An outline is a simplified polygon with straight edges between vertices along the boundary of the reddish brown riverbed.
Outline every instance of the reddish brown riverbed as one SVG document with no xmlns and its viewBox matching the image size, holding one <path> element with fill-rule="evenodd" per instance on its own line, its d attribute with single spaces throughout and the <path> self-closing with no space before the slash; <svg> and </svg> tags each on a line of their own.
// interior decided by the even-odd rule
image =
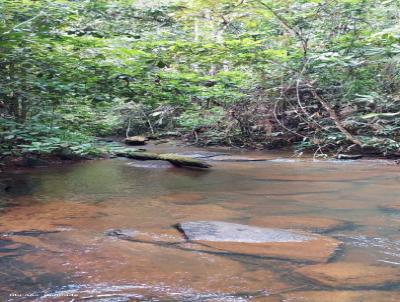
<svg viewBox="0 0 400 302">
<path fill-rule="evenodd" d="M 145 164 L 119 159 L 87 162 L 67 166 L 16 171 L 0 177 L 11 187 L 0 197 L 3 207 L 0 218 L 0 301 L 231 301 L 376 302 L 400 301 L 400 207 L 399 166 L 383 161 L 367 161 L 347 162 L 282 159 L 270 154 L 259 155 L 273 160 L 254 162 L 214 162 L 210 171 L 185 170 L 155 163 Z M 250 244 L 203 245 L 195 243 L 188 243 L 174 225 L 186 221 L 221 221 L 262 227 L 298 230 L 319 236 L 314 244 L 258 246 Z M 335 245 L 334 251 L 328 256 L 320 245 L 326 243 Z M 123 236 L 113 236 L 116 230 L 122 232 Z"/>
</svg>

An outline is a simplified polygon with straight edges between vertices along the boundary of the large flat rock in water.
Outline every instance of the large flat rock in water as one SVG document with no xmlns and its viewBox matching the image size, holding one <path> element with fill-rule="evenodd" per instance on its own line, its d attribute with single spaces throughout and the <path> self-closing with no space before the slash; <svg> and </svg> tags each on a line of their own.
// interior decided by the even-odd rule
<svg viewBox="0 0 400 302">
<path fill-rule="evenodd" d="M 252 243 L 288 242 L 303 242 L 312 239 L 313 237 L 290 231 L 277 229 L 271 229 L 256 227 L 233 223 L 214 221 L 199 221 L 197 222 L 189 222 L 181 223 L 179 226 L 189 240 L 197 240 L 217 242 L 229 242 Z"/>
<path fill-rule="evenodd" d="M 379 207 L 380 209 L 385 211 L 400 212 L 400 202 L 396 202 L 398 203 L 386 204 Z"/>
<path fill-rule="evenodd" d="M 372 288 L 376 288 L 394 284 L 400 284 L 400 269 L 388 266 L 369 265 L 360 263 L 342 262 L 340 263 L 334 263 L 306 266 L 296 270 L 296 272 L 311 280 L 324 285 L 332 287 L 349 288 L 365 287 Z"/>
<path fill-rule="evenodd" d="M 345 228 L 351 226 L 351 224 L 345 221 L 329 218 L 322 217 L 302 216 L 265 216 L 263 217 L 255 217 L 250 220 L 250 224 L 262 227 L 275 228 L 292 229 L 296 229 L 319 233 L 323 233 Z"/>
<path fill-rule="evenodd" d="M 281 259 L 289 259 L 302 261 L 325 262 L 331 257 L 339 246 L 340 242 L 334 239 L 327 237 L 305 232 L 268 228 L 263 228 L 233 223 L 214 221 L 181 222 L 178 227 L 192 244 L 186 246 L 194 249 L 252 255 Z"/>
<path fill-rule="evenodd" d="M 400 292 L 382 291 L 373 291 L 370 290 L 366 291 L 295 291 L 291 293 L 283 294 L 283 298 L 279 301 L 302 302 L 396 302 L 400 301 Z M 263 302 L 256 299 L 254 302 Z"/>
</svg>

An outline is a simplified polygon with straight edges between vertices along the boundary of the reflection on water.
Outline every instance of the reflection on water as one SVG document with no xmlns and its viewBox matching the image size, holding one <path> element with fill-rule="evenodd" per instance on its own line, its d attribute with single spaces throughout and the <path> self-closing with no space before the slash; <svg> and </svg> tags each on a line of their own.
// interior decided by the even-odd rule
<svg viewBox="0 0 400 302">
<path fill-rule="evenodd" d="M 260 162 L 216 162 L 210 171 L 201 171 L 173 168 L 169 164 L 143 163 L 119 159 L 81 163 L 63 167 L 21 171 L 1 176 L 10 188 L 0 196 L 0 301 L 7 301 L 278 301 L 383 301 L 400 301 L 400 277 L 395 274 L 389 279 L 379 279 L 379 269 L 400 268 L 400 209 L 382 210 L 382 206 L 399 203 L 398 167 L 383 162 L 365 161 L 343 163 L 305 160 L 275 160 Z M 269 246 L 264 255 L 256 255 L 266 246 L 229 247 L 228 251 L 241 251 L 223 253 L 215 247 L 186 242 L 185 237 L 173 226 L 184 221 L 223 221 L 269 228 L 294 229 L 323 234 L 321 242 L 343 242 L 328 261 L 341 265 L 324 270 L 324 257 L 317 257 L 311 245 L 308 253 L 303 246 L 293 258 L 284 246 Z M 353 263 L 361 264 L 361 275 L 364 266 L 378 271 L 373 280 L 365 280 L 347 267 L 358 267 Z M 350 287 L 343 283 L 347 277 L 358 282 Z M 280 252 L 290 255 L 286 258 L 278 257 Z M 317 262 L 319 266 L 317 274 L 312 268 Z M 324 278 L 331 278 L 328 287 Z"/>
</svg>

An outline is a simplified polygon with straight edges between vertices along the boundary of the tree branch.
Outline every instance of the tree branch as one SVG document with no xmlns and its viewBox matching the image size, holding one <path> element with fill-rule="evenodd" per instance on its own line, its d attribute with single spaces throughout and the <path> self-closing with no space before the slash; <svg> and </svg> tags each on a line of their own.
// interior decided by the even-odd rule
<svg viewBox="0 0 400 302">
<path fill-rule="evenodd" d="M 3 33 L 3 35 L 7 35 L 11 33 L 15 30 L 23 25 L 33 21 L 34 20 L 38 18 L 43 15 L 45 14 L 41 11 L 40 13 L 33 17 L 23 22 L 18 24 L 8 31 Z"/>
<path fill-rule="evenodd" d="M 334 122 L 339 131 L 345 136 L 347 140 L 363 148 L 363 144 L 357 139 L 341 124 L 340 120 L 335 111 L 326 100 L 325 100 L 318 94 L 316 90 L 311 83 L 312 82 L 308 82 L 311 92 L 314 97 L 324 108 L 328 113 L 330 117 Z"/>
</svg>

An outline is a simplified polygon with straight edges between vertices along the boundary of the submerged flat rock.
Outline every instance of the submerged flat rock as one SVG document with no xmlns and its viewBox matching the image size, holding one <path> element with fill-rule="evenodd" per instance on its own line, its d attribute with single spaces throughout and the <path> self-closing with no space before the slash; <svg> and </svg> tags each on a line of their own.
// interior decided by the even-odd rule
<svg viewBox="0 0 400 302">
<path fill-rule="evenodd" d="M 224 242 L 258 243 L 279 242 L 301 242 L 313 239 L 313 237 L 290 231 L 278 229 L 270 229 L 244 225 L 240 224 L 215 221 L 199 221 L 197 222 L 186 222 L 179 224 L 179 228 L 183 231 L 188 240 L 196 241 L 201 240 L 205 241 Z"/>
<path fill-rule="evenodd" d="M 198 221 L 196 222 L 190 222 L 180 223 L 178 227 L 190 242 L 184 246 L 190 249 L 204 251 L 222 252 L 257 256 L 280 259 L 316 262 L 326 262 L 335 252 L 341 243 L 335 239 L 310 233 L 277 229 L 262 228 L 232 223 L 213 221 Z"/>
<path fill-rule="evenodd" d="M 144 231 L 140 231 L 132 229 L 111 229 L 106 231 L 105 234 L 110 237 L 115 237 L 121 239 L 135 240 L 137 241 L 151 243 L 176 243 L 182 242 L 185 240 L 182 235 L 179 231 L 173 228 L 167 229 L 153 229 Z"/>
<path fill-rule="evenodd" d="M 108 230 L 110 238 L 106 236 L 93 236 L 93 233 L 81 232 L 66 235 L 60 234 L 62 240 L 54 240 L 49 243 L 54 251 L 61 250 L 60 252 L 52 252 L 28 253 L 23 260 L 27 263 L 40 264 L 42 269 L 57 274 L 63 274 L 67 269 L 76 268 L 86 273 L 79 277 L 79 282 L 89 290 L 75 292 L 78 296 L 73 298 L 77 301 L 88 301 L 87 296 L 94 295 L 94 301 L 98 301 L 99 297 L 108 297 L 111 302 L 110 296 L 119 292 L 115 289 L 110 292 L 113 286 L 134 286 L 132 292 L 127 291 L 125 287 L 121 288 L 120 294 L 142 294 L 138 298 L 134 296 L 130 301 L 187 301 L 247 301 L 234 298 L 248 292 L 279 292 L 289 290 L 292 286 L 279 279 L 275 272 L 266 268 L 249 271 L 248 267 L 240 262 L 216 255 L 204 254 L 175 248 L 176 244 L 165 244 L 155 237 L 153 243 L 138 236 L 148 236 L 142 233 L 133 238 L 139 241 L 129 240 L 119 240 L 136 233 L 134 229 Z M 67 301 L 63 295 L 60 300 L 54 300 L 54 296 L 49 296 L 48 300 L 41 297 L 39 301 Z M 74 284 L 71 290 L 78 289 Z M 224 296 L 233 297 L 228 300 Z M 140 289 L 149 289 L 144 292 Z"/>
<path fill-rule="evenodd" d="M 398 203 L 387 204 L 380 206 L 380 210 L 381 209 L 385 211 L 387 211 L 400 212 L 400 202 L 396 202 Z"/>
<path fill-rule="evenodd" d="M 367 291 L 296 291 L 291 293 L 283 294 L 283 301 L 300 302 L 396 302 L 400 301 L 400 292 L 378 291 L 369 290 Z M 260 302 L 262 301 L 255 300 L 255 301 Z"/>
<path fill-rule="evenodd" d="M 297 269 L 296 272 L 311 280 L 324 285 L 332 287 L 350 288 L 359 287 L 366 287 L 373 288 L 380 287 L 391 284 L 400 284 L 400 270 L 397 268 L 386 266 L 370 265 L 359 263 L 343 262 L 341 263 L 336 263 L 322 264 L 307 266 Z"/>
<path fill-rule="evenodd" d="M 336 219 L 322 217 L 302 216 L 266 216 L 264 217 L 257 217 L 253 218 L 248 222 L 252 225 L 263 227 L 289 229 L 297 229 L 314 232 L 320 233 L 327 232 L 351 226 L 351 224 L 345 221 Z"/>
</svg>

